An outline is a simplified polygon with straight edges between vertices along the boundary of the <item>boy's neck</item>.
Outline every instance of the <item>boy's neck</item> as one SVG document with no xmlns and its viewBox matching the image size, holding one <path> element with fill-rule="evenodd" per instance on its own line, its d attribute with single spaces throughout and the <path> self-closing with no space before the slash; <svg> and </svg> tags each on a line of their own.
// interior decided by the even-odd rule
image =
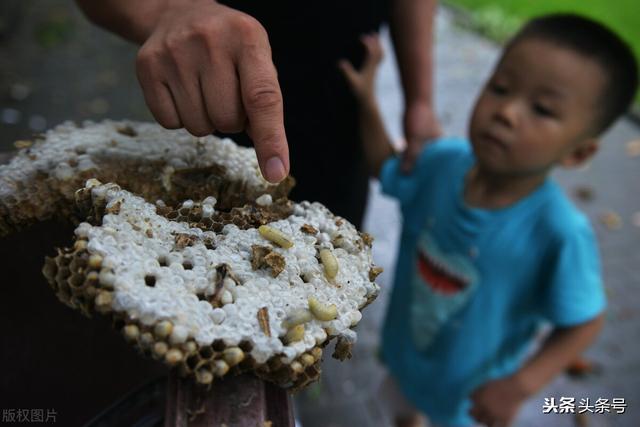
<svg viewBox="0 0 640 427">
<path fill-rule="evenodd" d="M 476 164 L 469 172 L 465 178 L 465 183 L 463 196 L 466 204 L 475 207 L 489 209 L 498 209 L 506 207 L 515 203 L 528 195 L 540 186 L 546 179 L 548 171 L 543 172 L 530 175 L 516 176 L 512 175 L 508 176 L 498 174 L 494 174 L 482 168 Z"/>
</svg>

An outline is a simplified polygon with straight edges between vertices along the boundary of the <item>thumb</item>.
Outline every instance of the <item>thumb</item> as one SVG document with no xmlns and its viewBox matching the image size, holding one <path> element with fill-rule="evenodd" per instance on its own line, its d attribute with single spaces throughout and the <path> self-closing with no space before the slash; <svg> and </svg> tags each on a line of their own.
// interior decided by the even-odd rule
<svg viewBox="0 0 640 427">
<path fill-rule="evenodd" d="M 353 88 L 357 86 L 359 75 L 351 63 L 351 62 L 345 59 L 341 59 L 343 60 L 339 60 L 338 65 L 339 68 L 347 80 L 350 86 Z"/>
<path fill-rule="evenodd" d="M 366 54 L 362 69 L 375 69 L 382 60 L 384 56 L 384 51 L 380 41 L 380 37 L 375 33 L 364 35 L 361 37 L 361 41 L 364 46 Z"/>
</svg>

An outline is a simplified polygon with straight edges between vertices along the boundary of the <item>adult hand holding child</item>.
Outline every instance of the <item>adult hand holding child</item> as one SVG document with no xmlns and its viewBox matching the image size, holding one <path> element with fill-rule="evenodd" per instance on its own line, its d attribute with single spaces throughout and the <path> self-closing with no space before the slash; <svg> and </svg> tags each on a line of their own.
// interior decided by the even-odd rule
<svg viewBox="0 0 640 427">
<path fill-rule="evenodd" d="M 409 173 L 413 169 L 416 159 L 426 143 L 440 136 L 442 132 L 441 128 L 430 101 L 431 96 L 418 96 L 405 90 L 405 108 L 403 120 L 403 127 L 406 145 L 405 149 L 402 154 L 402 172 Z M 360 70 L 356 70 L 350 62 L 345 60 L 340 61 L 339 65 L 356 96 L 361 99 L 374 95 L 375 78 L 377 69 L 384 56 L 383 50 L 378 34 L 362 35 L 361 40 L 366 52 L 365 59 Z M 366 102 L 375 103 L 375 99 L 366 100 Z"/>
</svg>

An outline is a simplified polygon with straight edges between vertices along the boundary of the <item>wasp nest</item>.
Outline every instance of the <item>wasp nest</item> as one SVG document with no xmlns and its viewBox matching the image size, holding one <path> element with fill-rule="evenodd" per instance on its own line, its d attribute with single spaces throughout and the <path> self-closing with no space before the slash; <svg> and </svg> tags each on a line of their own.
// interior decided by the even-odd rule
<svg viewBox="0 0 640 427">
<path fill-rule="evenodd" d="M 198 202 L 190 200 L 171 206 L 164 203 L 151 204 L 116 185 L 90 180 L 76 194 L 76 207 L 88 219 L 76 228 L 74 246 L 58 250 L 57 256 L 47 259 L 43 271 L 60 300 L 88 315 L 97 312 L 110 315 L 125 338 L 147 355 L 160 359 L 205 385 L 231 372 L 253 371 L 259 376 L 285 387 L 299 388 L 318 378 L 323 349 L 333 337 L 338 339 L 334 356 L 343 359 L 350 356 L 351 345 L 357 340 L 354 328 L 362 317 L 361 310 L 375 298 L 380 288 L 373 281 L 380 270 L 372 264 L 369 236 L 359 233 L 350 223 L 332 215 L 322 204 L 305 202 L 295 204 L 284 199 L 274 201 L 270 195 L 262 195 L 253 203 L 231 209 L 221 209 L 216 197 L 207 197 Z"/>
<path fill-rule="evenodd" d="M 83 126 L 65 123 L 49 131 L 36 141 L 20 141 L 20 150 L 9 164 L 0 166 L 0 236 L 55 215 L 73 219 L 73 194 L 88 178 L 96 178 L 104 182 L 117 182 L 121 187 L 152 201 L 161 199 L 170 204 L 187 199 L 201 199 L 207 196 L 216 197 L 218 208 L 227 209 L 244 203 L 266 193 L 276 199 L 287 195 L 293 185 L 293 179 L 289 178 L 277 185 L 270 184 L 261 177 L 254 149 L 239 147 L 230 140 L 210 136 L 197 138 L 182 130 L 167 130 L 156 124 L 146 123 L 105 121 L 100 123 L 85 122 Z"/>
</svg>

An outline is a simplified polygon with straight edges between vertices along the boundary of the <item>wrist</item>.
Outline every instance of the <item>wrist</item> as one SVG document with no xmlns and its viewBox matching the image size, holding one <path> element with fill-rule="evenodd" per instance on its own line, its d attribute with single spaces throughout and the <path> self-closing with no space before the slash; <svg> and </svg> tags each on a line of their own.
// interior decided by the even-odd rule
<svg viewBox="0 0 640 427">
<path fill-rule="evenodd" d="M 431 140 L 441 136 L 442 132 L 434 107 L 427 103 L 424 102 L 420 103 L 415 103 L 407 106 L 404 115 L 404 130 L 406 141 L 422 141 Z"/>
<path fill-rule="evenodd" d="M 405 109 L 418 108 L 430 110 L 434 111 L 434 105 L 432 101 L 432 96 L 422 95 L 424 96 L 414 96 L 405 98 Z"/>
<path fill-rule="evenodd" d="M 526 399 L 530 397 L 536 393 L 540 387 L 537 381 L 529 373 L 526 369 L 521 369 L 512 375 L 511 378 L 515 391 L 521 398 Z"/>
<path fill-rule="evenodd" d="M 214 0 L 159 0 L 152 2 L 143 2 L 134 9 L 125 20 L 129 25 L 130 31 L 134 36 L 134 39 L 141 44 L 148 39 L 157 27 L 164 17 L 169 17 L 180 16 L 180 11 L 184 9 L 191 10 L 198 5 L 210 6 L 218 2 Z"/>
<path fill-rule="evenodd" d="M 360 112 L 367 115 L 374 114 L 378 112 L 378 108 L 377 101 L 374 94 L 360 93 L 354 93 L 357 102 L 357 106 Z"/>
</svg>

